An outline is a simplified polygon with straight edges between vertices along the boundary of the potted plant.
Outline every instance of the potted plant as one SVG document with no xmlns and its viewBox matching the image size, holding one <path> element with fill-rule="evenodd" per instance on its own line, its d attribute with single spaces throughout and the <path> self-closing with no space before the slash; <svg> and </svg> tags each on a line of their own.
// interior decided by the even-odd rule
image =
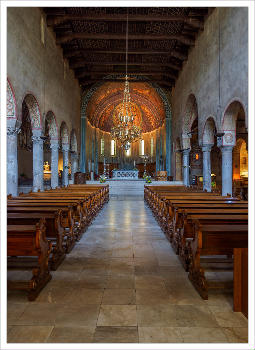
<svg viewBox="0 0 255 350">
<path fill-rule="evenodd" d="M 106 181 L 106 176 L 104 174 L 100 176 L 99 179 L 100 183 L 105 183 Z"/>
<path fill-rule="evenodd" d="M 151 180 L 151 176 L 146 176 L 145 180 L 147 184 L 148 183 L 151 183 L 152 181 Z"/>
</svg>

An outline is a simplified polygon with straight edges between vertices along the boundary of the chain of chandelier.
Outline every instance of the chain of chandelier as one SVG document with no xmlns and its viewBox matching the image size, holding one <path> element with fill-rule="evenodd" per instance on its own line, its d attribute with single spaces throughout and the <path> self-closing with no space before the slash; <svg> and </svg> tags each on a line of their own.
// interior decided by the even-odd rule
<svg viewBox="0 0 255 350">
<path fill-rule="evenodd" d="M 113 139 L 120 143 L 122 148 L 127 151 L 131 147 L 131 143 L 135 142 L 141 138 L 142 131 L 140 127 L 134 124 L 136 114 L 135 107 L 132 103 L 130 94 L 128 77 L 127 73 L 128 51 L 128 10 L 127 12 L 126 35 L 126 75 L 125 80 L 124 95 L 120 111 L 118 115 L 117 125 L 111 128 L 111 135 Z"/>
</svg>

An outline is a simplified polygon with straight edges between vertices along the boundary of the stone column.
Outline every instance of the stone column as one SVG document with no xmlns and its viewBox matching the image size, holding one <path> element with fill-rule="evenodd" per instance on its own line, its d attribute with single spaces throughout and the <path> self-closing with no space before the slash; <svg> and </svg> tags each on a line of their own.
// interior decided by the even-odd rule
<svg viewBox="0 0 255 350">
<path fill-rule="evenodd" d="M 69 151 L 69 144 L 64 144 L 62 145 L 63 159 L 63 171 L 62 186 L 68 186 L 68 175 Z"/>
<path fill-rule="evenodd" d="M 51 188 L 55 188 L 58 187 L 59 183 L 58 174 L 58 167 L 59 151 L 58 153 L 59 148 L 58 141 L 56 140 L 52 140 L 50 144 L 51 152 Z"/>
<path fill-rule="evenodd" d="M 213 145 L 209 144 L 207 145 L 202 146 L 203 156 L 203 190 L 206 190 L 207 192 L 211 192 L 211 149 Z"/>
<path fill-rule="evenodd" d="M 12 194 L 12 196 L 17 196 L 18 194 L 18 167 L 17 146 L 17 135 L 19 131 L 19 127 L 16 126 L 16 120 L 13 120 L 13 125 L 9 126 L 7 126 L 7 194 Z M 10 124 L 7 120 L 7 125 Z"/>
<path fill-rule="evenodd" d="M 41 130 L 33 130 L 32 143 L 33 141 L 33 192 L 37 192 L 39 190 L 43 191 L 44 190 L 43 181 L 43 140 L 41 137 Z"/>
<path fill-rule="evenodd" d="M 184 150 L 183 151 L 183 182 L 185 186 L 189 186 L 190 185 L 189 180 L 189 157 L 190 149 L 186 149 Z"/>
<path fill-rule="evenodd" d="M 222 158 L 222 195 L 225 196 L 229 193 L 232 197 L 232 155 L 233 146 L 221 146 Z"/>
<path fill-rule="evenodd" d="M 156 132 L 156 172 L 160 170 L 160 151 L 159 136 L 158 129 Z"/>
<path fill-rule="evenodd" d="M 95 128 L 95 164 L 94 169 L 96 170 L 94 170 L 97 175 L 98 175 L 98 142 L 97 131 Z"/>
<path fill-rule="evenodd" d="M 164 170 L 163 161 L 163 145 L 162 134 L 162 130 L 160 130 L 159 139 L 160 157 L 159 155 L 160 161 L 160 167 L 159 165 L 160 169 L 158 170 L 162 171 Z"/>
<path fill-rule="evenodd" d="M 171 174 L 171 153 L 172 155 L 171 146 L 171 120 L 170 118 L 166 118 L 166 167 L 167 175 L 170 176 Z"/>
<path fill-rule="evenodd" d="M 81 140 L 80 157 L 80 171 L 84 173 L 86 172 L 86 134 L 87 120 L 86 116 L 82 116 L 84 117 L 81 117 Z"/>
<path fill-rule="evenodd" d="M 74 175 L 78 170 L 78 157 L 77 153 L 73 152 L 71 154 L 71 182 L 73 185 L 74 181 Z"/>
</svg>

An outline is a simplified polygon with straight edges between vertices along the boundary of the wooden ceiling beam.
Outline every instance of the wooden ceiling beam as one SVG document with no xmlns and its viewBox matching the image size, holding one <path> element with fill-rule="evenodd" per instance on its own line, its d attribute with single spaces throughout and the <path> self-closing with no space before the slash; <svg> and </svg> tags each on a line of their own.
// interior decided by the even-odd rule
<svg viewBox="0 0 255 350">
<path fill-rule="evenodd" d="M 73 62 L 69 62 L 69 67 L 72 69 L 80 68 L 85 67 L 88 65 L 93 66 L 125 66 L 127 62 L 94 62 L 96 61 L 89 62 L 85 60 L 81 60 Z M 180 71 L 181 67 L 172 63 L 153 63 L 155 62 L 147 63 L 149 62 L 144 63 L 134 62 L 135 63 L 128 62 L 127 66 L 143 66 L 154 67 L 152 66 L 159 67 L 168 67 L 175 70 Z"/>
<path fill-rule="evenodd" d="M 124 80 L 108 79 L 102 80 L 104 79 L 89 79 L 91 80 L 86 80 L 82 81 L 82 80 L 79 82 L 81 86 L 84 86 L 96 83 L 97 82 L 123 82 L 124 84 Z M 155 82 L 159 84 L 163 84 L 169 87 L 173 87 L 174 85 L 169 81 L 153 79 L 155 80 L 149 80 L 143 79 L 145 80 L 141 80 L 133 79 L 135 80 L 130 80 L 130 83 L 135 82 L 146 82 L 150 83 L 151 82 Z"/>
<path fill-rule="evenodd" d="M 97 50 L 89 49 L 63 49 L 63 54 L 65 58 L 70 58 L 79 56 L 84 53 L 99 54 L 125 54 L 125 50 L 117 50 L 113 49 L 105 50 L 104 49 L 100 50 L 96 49 Z M 129 50 L 128 55 L 157 55 L 166 56 L 166 55 L 175 57 L 183 61 L 188 59 L 187 58 L 187 54 L 180 51 L 175 50 L 163 51 L 158 51 L 146 49 L 138 49 L 137 51 Z"/>
<path fill-rule="evenodd" d="M 176 75 L 171 73 L 172 72 L 158 71 L 145 71 L 147 72 L 132 73 L 128 73 L 128 77 L 132 77 L 132 75 L 141 76 L 145 75 L 148 76 L 161 76 L 163 75 L 174 81 L 178 78 L 177 77 Z M 80 79 L 85 77 L 88 76 L 88 77 L 95 76 L 102 76 L 104 77 L 108 75 L 114 74 L 118 74 L 119 73 L 109 72 L 100 72 L 96 71 L 84 72 L 80 71 L 82 72 L 78 72 L 75 74 L 76 78 Z M 125 74 L 125 72 L 122 73 Z"/>
<path fill-rule="evenodd" d="M 57 26 L 66 22 L 71 21 L 89 21 L 112 22 L 126 22 L 126 15 L 118 14 L 105 14 L 103 15 L 94 13 L 96 14 L 90 15 L 85 14 L 79 15 L 47 15 L 47 26 Z M 188 16 L 165 16 L 139 15 L 135 15 L 129 14 L 129 19 L 128 17 L 129 22 L 183 22 L 197 29 L 203 29 L 203 22 L 199 19 L 195 18 L 191 18 Z"/>
<path fill-rule="evenodd" d="M 71 41 L 76 39 L 87 40 L 93 39 L 96 40 L 126 40 L 126 34 L 110 33 L 86 33 L 84 32 L 72 33 L 71 32 L 63 35 L 57 35 L 56 40 L 57 44 L 64 44 Z M 187 36 L 180 34 L 173 34 L 175 35 L 169 34 L 158 35 L 146 34 L 129 34 L 128 39 L 131 40 L 176 40 L 181 43 L 188 46 L 192 46 L 196 43 L 193 37 Z"/>
</svg>

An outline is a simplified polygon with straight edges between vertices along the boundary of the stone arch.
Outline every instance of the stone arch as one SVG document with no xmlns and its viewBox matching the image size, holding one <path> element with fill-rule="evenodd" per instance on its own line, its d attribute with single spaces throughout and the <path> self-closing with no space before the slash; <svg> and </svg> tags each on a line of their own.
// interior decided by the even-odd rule
<svg viewBox="0 0 255 350">
<path fill-rule="evenodd" d="M 242 138 L 238 138 L 238 139 L 234 148 L 233 149 L 233 180 L 240 180 L 241 176 L 242 176 L 244 171 L 247 172 L 247 176 L 248 174 L 248 153 L 246 147 L 246 140 Z M 244 164 L 243 163 L 241 158 L 243 157 L 241 156 L 245 156 L 246 160 Z"/>
<path fill-rule="evenodd" d="M 65 122 L 63 122 L 61 123 L 60 132 L 60 140 L 61 146 L 69 144 L 69 131 L 67 126 Z"/>
<path fill-rule="evenodd" d="M 7 77 L 7 87 L 6 100 L 6 104 L 7 112 L 6 110 L 7 118 L 10 119 L 18 119 L 17 111 L 17 107 L 15 95 L 12 85 L 10 82 L 10 81 Z"/>
<path fill-rule="evenodd" d="M 183 149 L 187 149 L 190 148 L 190 138 L 189 134 L 191 131 L 192 124 L 193 124 L 196 118 L 198 118 L 198 110 L 196 98 L 194 94 L 190 94 L 187 100 L 185 107 L 185 111 L 183 119 L 182 128 L 182 143 Z"/>
<path fill-rule="evenodd" d="M 204 125 L 203 131 L 202 140 L 203 145 L 207 145 L 209 144 L 213 145 L 214 143 L 215 135 L 216 125 L 214 117 L 208 117 Z"/>
<path fill-rule="evenodd" d="M 45 118 L 45 125 L 47 121 L 49 129 L 49 134 L 50 140 L 58 140 L 59 135 L 58 127 L 55 115 L 52 111 L 48 111 Z"/>
<path fill-rule="evenodd" d="M 32 130 L 42 130 L 42 120 L 39 105 L 36 98 L 32 94 L 28 93 L 23 100 L 27 106 L 27 109 L 28 107 L 30 117 Z"/>
<path fill-rule="evenodd" d="M 77 153 L 78 149 L 78 147 L 76 133 L 75 129 L 72 129 L 70 136 L 70 151 L 73 152 Z"/>
<path fill-rule="evenodd" d="M 225 146 L 235 146 L 236 142 L 237 121 L 243 121 L 244 125 L 244 130 L 245 128 L 245 110 L 243 104 L 238 100 L 234 100 L 227 106 L 224 112 L 222 122 L 222 130 L 224 133 L 222 144 Z"/>
</svg>

